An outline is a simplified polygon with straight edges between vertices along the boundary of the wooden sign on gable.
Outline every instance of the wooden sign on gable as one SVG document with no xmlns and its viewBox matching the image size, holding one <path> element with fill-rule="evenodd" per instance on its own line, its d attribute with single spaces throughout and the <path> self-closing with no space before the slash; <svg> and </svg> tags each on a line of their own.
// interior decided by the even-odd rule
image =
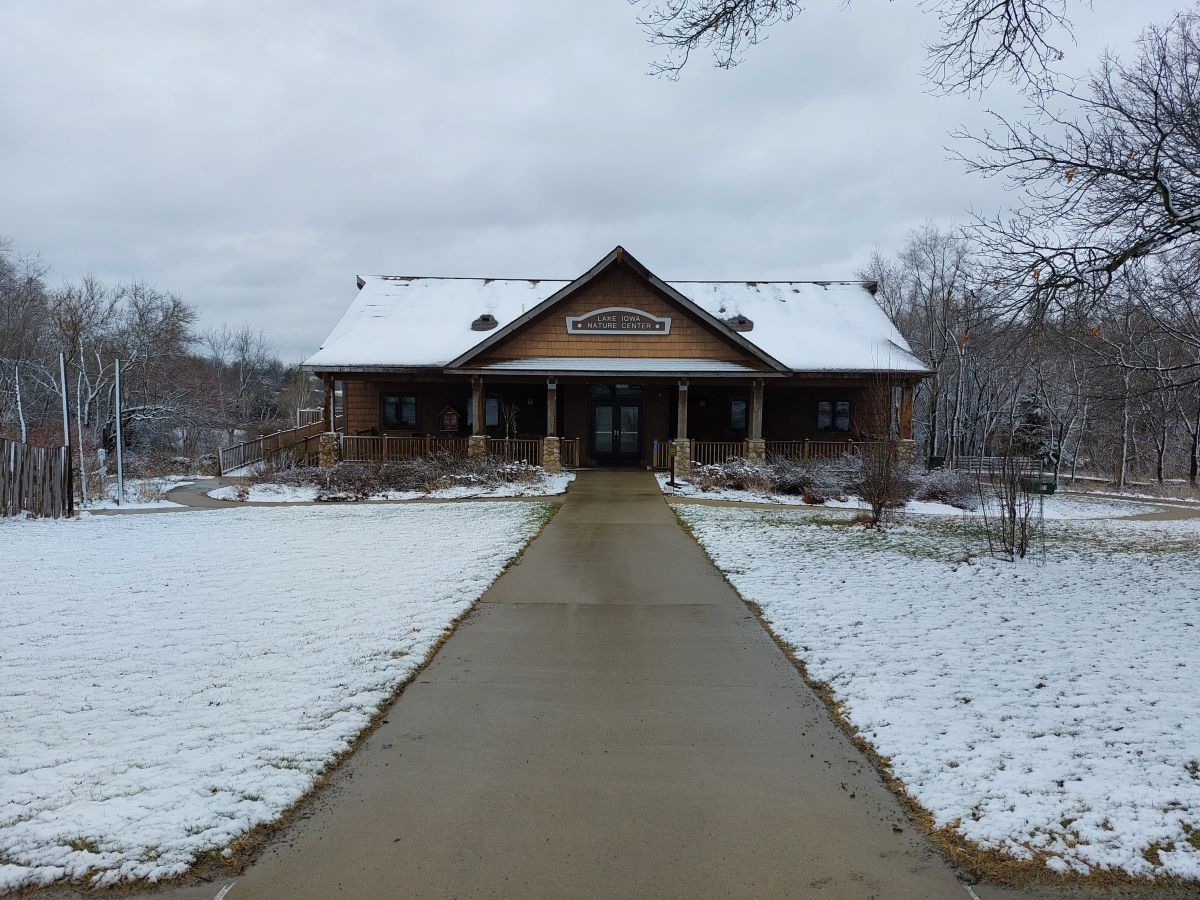
<svg viewBox="0 0 1200 900">
<path fill-rule="evenodd" d="M 585 334 L 608 333 L 666 335 L 670 333 L 672 317 L 659 317 L 643 310 L 626 307 L 608 307 L 594 310 L 579 316 L 566 316 L 567 334 Z"/>
</svg>

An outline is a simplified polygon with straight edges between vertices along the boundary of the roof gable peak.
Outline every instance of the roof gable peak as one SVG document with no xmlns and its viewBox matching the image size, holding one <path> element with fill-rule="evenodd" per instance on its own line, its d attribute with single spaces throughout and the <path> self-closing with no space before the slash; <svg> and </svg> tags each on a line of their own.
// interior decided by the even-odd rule
<svg viewBox="0 0 1200 900">
<path fill-rule="evenodd" d="M 735 345 L 773 370 L 785 373 L 790 370 L 720 319 L 712 315 L 658 277 L 619 243 L 586 272 L 484 339 L 448 364 L 449 369 L 463 368 L 489 349 L 504 341 L 529 323 L 545 314 L 609 272 L 618 268 L 625 269 L 663 296 L 703 322 L 720 337 Z"/>
</svg>

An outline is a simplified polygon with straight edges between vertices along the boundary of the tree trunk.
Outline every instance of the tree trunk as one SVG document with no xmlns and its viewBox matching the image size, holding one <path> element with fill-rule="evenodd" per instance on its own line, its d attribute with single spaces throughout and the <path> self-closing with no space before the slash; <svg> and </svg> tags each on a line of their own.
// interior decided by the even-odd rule
<svg viewBox="0 0 1200 900">
<path fill-rule="evenodd" d="M 15 371 L 15 382 L 16 404 L 20 428 L 21 442 L 28 443 L 27 424 L 23 409 L 20 370 L 19 365 Z"/>
<path fill-rule="evenodd" d="M 1126 484 L 1130 417 L 1128 387 L 1128 377 L 1126 377 L 1125 390 L 1122 397 L 1122 428 L 1120 445 L 1119 449 L 1120 457 L 1118 464 L 1117 481 L 1117 488 L 1124 488 Z"/>
<path fill-rule="evenodd" d="M 1189 478 L 1190 484 L 1194 487 L 1200 487 L 1200 403 L 1197 404 L 1197 412 L 1192 433 L 1192 439 L 1191 456 L 1189 468 Z"/>
</svg>

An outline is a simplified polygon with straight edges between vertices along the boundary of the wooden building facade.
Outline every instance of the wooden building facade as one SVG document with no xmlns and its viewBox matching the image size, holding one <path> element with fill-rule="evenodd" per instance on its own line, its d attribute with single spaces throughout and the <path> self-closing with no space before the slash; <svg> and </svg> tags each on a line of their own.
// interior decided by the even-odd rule
<svg viewBox="0 0 1200 900">
<path fill-rule="evenodd" d="M 663 282 L 619 246 L 583 275 L 573 281 L 383 277 L 359 278 L 359 296 L 306 367 L 327 382 L 328 421 L 336 421 L 344 457 L 370 460 L 438 449 L 470 453 L 500 452 L 547 466 L 664 466 L 673 448 L 680 469 L 733 456 L 830 456 L 846 451 L 857 441 L 911 438 L 911 393 L 926 372 L 874 300 L 870 286 L 857 282 Z"/>
</svg>

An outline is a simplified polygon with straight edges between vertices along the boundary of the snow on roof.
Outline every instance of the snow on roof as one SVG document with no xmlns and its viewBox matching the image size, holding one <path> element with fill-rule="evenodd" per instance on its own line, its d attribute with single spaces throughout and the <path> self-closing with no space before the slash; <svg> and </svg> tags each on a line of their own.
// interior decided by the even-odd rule
<svg viewBox="0 0 1200 900">
<path fill-rule="evenodd" d="M 398 367 L 443 367 L 495 332 L 471 330 L 471 323 L 483 313 L 491 313 L 503 327 L 571 282 L 563 280 L 361 276 L 359 292 L 320 348 L 304 365 L 317 370 Z M 725 319 L 740 314 L 752 320 L 754 328 L 739 335 L 796 372 L 847 371 L 925 372 L 926 368 L 912 353 L 902 336 L 861 282 L 728 282 L 679 281 L 669 285 L 716 318 Z"/>
</svg>

